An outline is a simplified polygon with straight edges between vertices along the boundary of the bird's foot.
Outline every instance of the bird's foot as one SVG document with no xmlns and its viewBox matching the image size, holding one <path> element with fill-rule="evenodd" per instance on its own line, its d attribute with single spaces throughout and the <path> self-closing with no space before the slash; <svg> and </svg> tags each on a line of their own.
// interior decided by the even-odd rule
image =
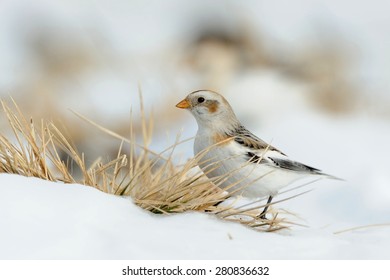
<svg viewBox="0 0 390 280">
<path fill-rule="evenodd" d="M 266 212 L 262 212 L 261 214 L 257 216 L 259 218 L 263 220 L 268 220 L 266 221 L 270 220 L 266 217 Z"/>
</svg>

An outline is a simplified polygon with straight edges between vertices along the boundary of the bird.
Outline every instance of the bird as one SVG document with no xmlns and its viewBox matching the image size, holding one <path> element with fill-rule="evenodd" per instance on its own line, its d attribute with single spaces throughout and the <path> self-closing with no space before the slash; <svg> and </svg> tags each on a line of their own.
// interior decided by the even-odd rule
<svg viewBox="0 0 390 280">
<path fill-rule="evenodd" d="M 334 179 L 339 179 L 320 170 L 291 159 L 283 152 L 259 138 L 248 130 L 237 118 L 232 107 L 222 95 L 212 90 L 197 90 L 192 92 L 175 107 L 188 110 L 194 117 L 198 125 L 198 129 L 194 143 L 194 154 L 200 158 L 198 164 L 203 173 L 216 185 L 232 194 L 239 194 L 244 197 L 268 198 L 267 203 L 259 217 L 265 220 L 267 211 L 273 199 L 281 189 L 300 179 L 311 176 Z"/>
</svg>

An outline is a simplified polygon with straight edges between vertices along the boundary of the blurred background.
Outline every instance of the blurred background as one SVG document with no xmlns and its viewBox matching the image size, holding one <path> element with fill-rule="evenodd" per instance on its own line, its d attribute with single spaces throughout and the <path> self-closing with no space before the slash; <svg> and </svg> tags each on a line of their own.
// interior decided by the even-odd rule
<svg viewBox="0 0 390 280">
<path fill-rule="evenodd" d="M 184 138 L 194 136 L 197 128 L 193 117 L 173 106 L 192 91 L 203 88 L 215 90 L 225 95 L 241 120 L 249 129 L 293 158 L 345 179 L 346 182 L 316 182 L 316 191 L 284 207 L 301 214 L 304 218 L 320 224 L 334 223 L 336 217 L 341 224 L 389 222 L 390 218 L 390 168 L 387 160 L 390 156 L 390 18 L 388 14 L 390 4 L 385 0 L 358 1 L 346 0 L 249 0 L 243 1 L 213 0 L 163 0 L 70 0 L 66 1 L 18 0 L 1 0 L 0 8 L 0 97 L 6 100 L 11 95 L 29 118 L 51 120 L 67 127 L 70 136 L 91 162 L 98 156 L 116 157 L 119 142 L 101 133 L 72 114 L 69 109 L 76 111 L 124 136 L 128 136 L 131 109 L 135 120 L 139 119 L 139 89 L 141 87 L 147 112 L 153 112 L 155 135 L 151 144 L 157 152 L 172 144 L 180 131 Z M 180 146 L 179 151 L 183 158 L 192 157 L 192 142 Z M 1 116 L 0 125 L 3 132 L 6 128 L 6 120 Z"/>
</svg>

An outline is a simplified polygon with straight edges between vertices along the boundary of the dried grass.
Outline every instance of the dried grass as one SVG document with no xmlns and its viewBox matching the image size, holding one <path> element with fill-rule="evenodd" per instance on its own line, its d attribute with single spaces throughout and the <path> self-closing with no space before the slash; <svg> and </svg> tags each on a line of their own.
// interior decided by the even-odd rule
<svg viewBox="0 0 390 280">
<path fill-rule="evenodd" d="M 105 133 L 121 141 L 116 158 L 106 162 L 99 158 L 89 165 L 86 162 L 84 154 L 77 151 L 71 140 L 53 123 L 42 121 L 37 126 L 31 119 L 27 119 L 13 100 L 11 106 L 1 100 L 1 104 L 13 134 L 12 139 L 0 134 L 0 173 L 8 173 L 31 177 L 36 177 L 54 182 L 59 181 L 66 183 L 77 183 L 93 187 L 105 193 L 129 197 L 142 208 L 157 214 L 169 214 L 190 211 L 208 212 L 226 220 L 240 223 L 260 231 L 274 231 L 286 228 L 293 224 L 272 209 L 268 210 L 273 219 L 266 220 L 257 217 L 265 205 L 235 207 L 234 202 L 227 206 L 218 203 L 225 200 L 229 194 L 210 182 L 207 178 L 197 167 L 198 162 L 202 160 L 203 153 L 179 166 L 174 166 L 173 159 L 175 148 L 180 144 L 179 137 L 173 145 L 160 153 L 156 153 L 148 148 L 152 138 L 153 124 L 152 117 L 147 122 L 141 97 L 141 109 L 142 113 L 141 122 L 143 144 L 136 144 L 136 136 L 132 127 L 133 119 L 130 123 L 130 138 L 125 138 L 97 124 L 78 114 L 78 116 Z M 70 166 L 75 164 L 81 172 L 81 178 L 77 179 Z M 124 145 L 129 145 L 129 154 L 123 154 Z M 66 161 L 60 155 L 65 153 L 71 159 Z M 222 183 L 227 178 L 219 178 Z"/>
<path fill-rule="evenodd" d="M 349 233 L 357 231 L 373 229 L 375 228 L 390 227 L 390 223 L 385 223 L 383 224 L 374 224 L 362 226 L 351 228 L 335 232 L 334 233 L 335 235 L 339 235 L 347 233 Z"/>
</svg>

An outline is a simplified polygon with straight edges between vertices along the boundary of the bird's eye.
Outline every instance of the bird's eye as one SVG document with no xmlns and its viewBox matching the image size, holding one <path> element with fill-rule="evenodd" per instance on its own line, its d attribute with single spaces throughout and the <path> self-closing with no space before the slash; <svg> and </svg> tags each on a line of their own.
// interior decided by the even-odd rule
<svg viewBox="0 0 390 280">
<path fill-rule="evenodd" d="M 203 103 L 205 100 L 205 98 L 201 97 L 198 98 L 198 103 Z"/>
</svg>

